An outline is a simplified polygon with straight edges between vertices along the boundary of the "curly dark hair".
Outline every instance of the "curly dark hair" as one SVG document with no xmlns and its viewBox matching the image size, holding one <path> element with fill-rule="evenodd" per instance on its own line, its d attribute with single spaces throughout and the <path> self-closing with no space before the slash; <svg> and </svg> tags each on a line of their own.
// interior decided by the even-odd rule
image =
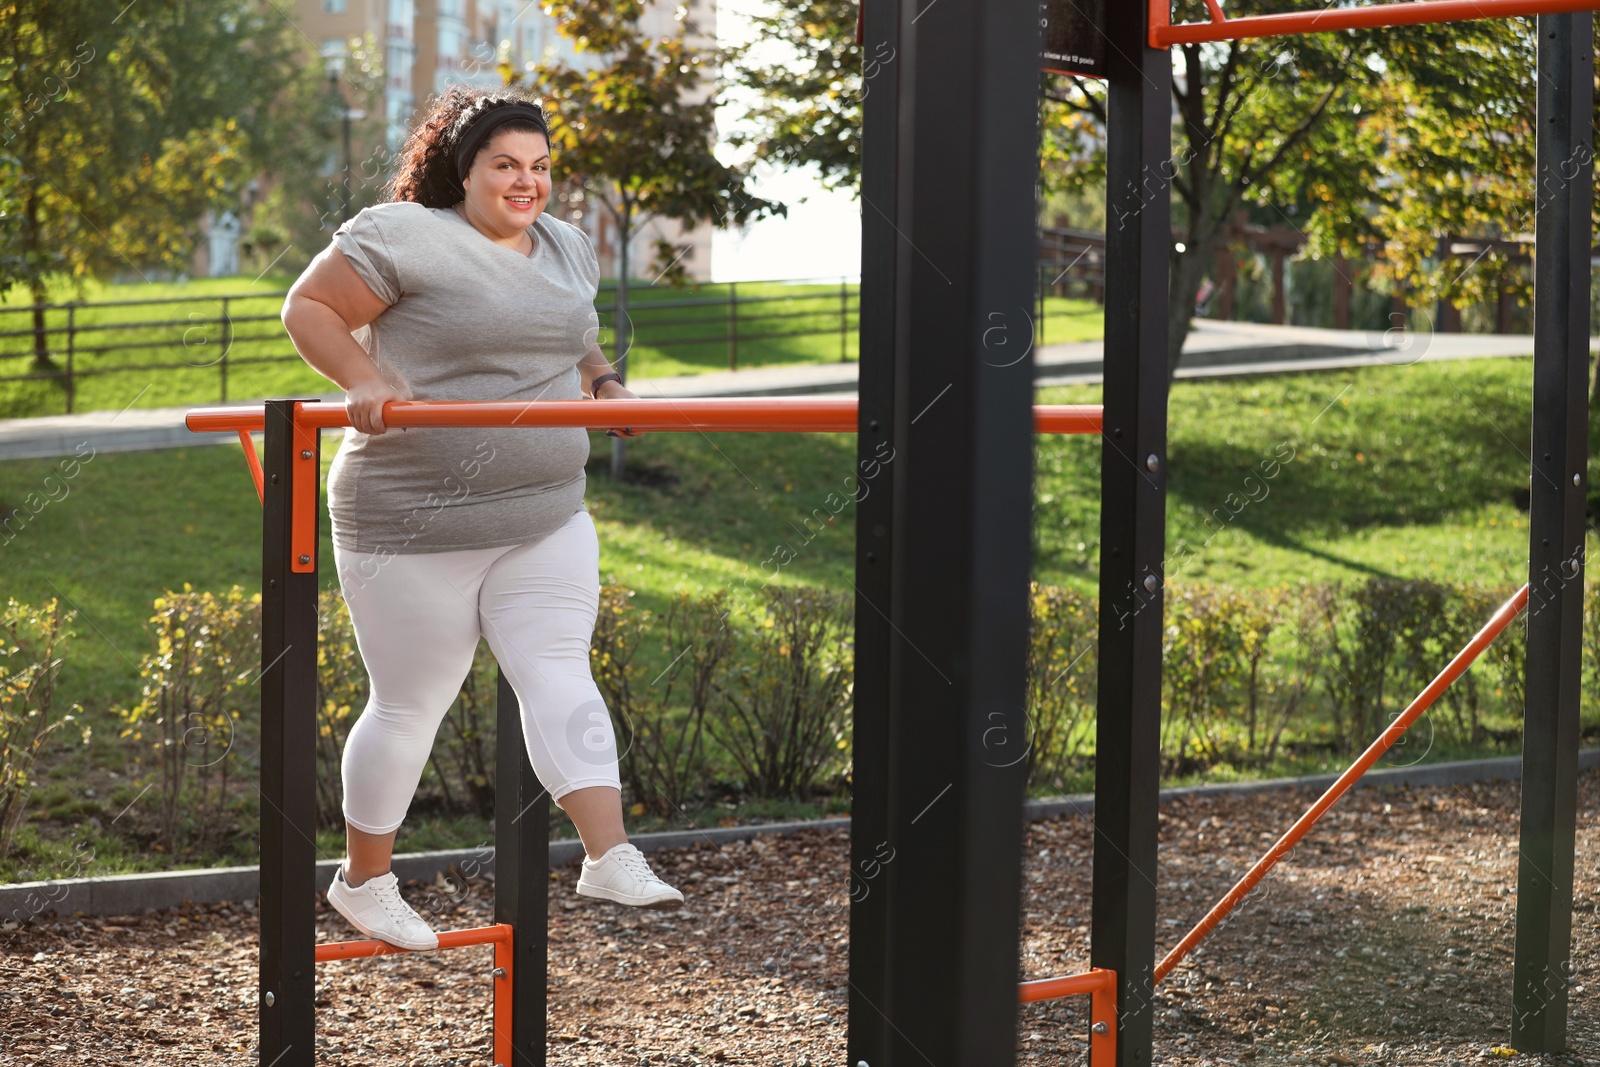
<svg viewBox="0 0 1600 1067">
<path fill-rule="evenodd" d="M 400 152 L 397 172 L 385 187 L 385 198 L 390 201 L 412 201 L 431 208 L 451 207 L 464 200 L 464 190 L 458 177 L 455 157 L 461 134 L 481 113 L 514 104 L 536 104 L 536 100 L 509 92 L 493 92 L 455 84 L 434 99 L 428 112 L 408 136 Z M 496 129 L 543 134 L 549 142 L 549 131 L 529 119 L 512 119 Z"/>
</svg>

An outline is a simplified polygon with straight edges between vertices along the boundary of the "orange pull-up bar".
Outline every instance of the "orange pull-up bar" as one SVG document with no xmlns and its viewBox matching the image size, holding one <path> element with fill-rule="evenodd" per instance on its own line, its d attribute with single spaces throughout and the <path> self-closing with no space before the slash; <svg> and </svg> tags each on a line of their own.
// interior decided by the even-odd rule
<svg viewBox="0 0 1600 1067">
<path fill-rule="evenodd" d="M 418 427 L 570 427 L 601 429 L 623 426 L 642 431 L 795 432 L 855 432 L 858 424 L 858 400 L 852 397 L 798 398 L 639 399 L 538 401 L 392 401 L 383 406 L 383 421 L 390 430 Z M 256 405 L 193 409 L 186 415 L 186 426 L 193 432 L 238 432 L 259 498 L 264 501 L 263 471 L 248 433 L 265 429 L 265 409 Z M 1040 433 L 1071 434 L 1099 433 L 1103 425 L 1100 405 L 1034 405 L 1034 429 Z M 304 402 L 295 404 L 297 439 L 316 429 L 351 426 L 348 410 L 340 403 Z M 296 509 L 306 517 L 297 523 L 293 548 L 296 570 L 308 570 L 316 549 L 309 519 L 313 478 L 297 478 Z"/>
<path fill-rule="evenodd" d="M 751 398 L 524 401 L 394 401 L 384 405 L 383 417 L 386 427 L 544 426 L 601 429 L 622 426 L 651 431 L 796 432 L 855 432 L 859 405 L 854 397 Z M 1102 427 L 1100 405 L 1035 405 L 1035 430 L 1044 433 L 1098 433 Z M 192 409 L 186 417 L 186 427 L 195 432 L 260 431 L 264 426 L 264 410 L 255 406 Z M 308 402 L 297 405 L 301 426 L 317 428 L 346 427 L 351 424 L 344 405 L 330 402 Z"/>
<path fill-rule="evenodd" d="M 1405 732 L 1450 685 L 1474 663 L 1481 654 L 1526 606 L 1530 588 L 1526 584 L 1500 607 L 1488 622 L 1360 757 L 1237 883 L 1155 968 L 1155 981 L 1159 983 L 1248 895 L 1278 861 L 1290 852 L 1315 824 L 1399 739 Z"/>
<path fill-rule="evenodd" d="M 1210 22 L 1171 25 L 1171 0 L 1149 0 L 1149 43 L 1154 49 L 1192 43 L 1292 35 L 1319 32 L 1588 11 L 1600 6 L 1596 0 L 1420 0 L 1371 4 L 1353 7 L 1326 7 L 1313 11 L 1227 18 L 1217 0 L 1206 0 Z"/>
</svg>

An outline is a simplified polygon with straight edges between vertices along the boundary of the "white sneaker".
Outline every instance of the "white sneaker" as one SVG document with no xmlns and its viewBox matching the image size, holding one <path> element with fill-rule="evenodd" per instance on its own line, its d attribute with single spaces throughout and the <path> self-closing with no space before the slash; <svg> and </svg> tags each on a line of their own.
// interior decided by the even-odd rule
<svg viewBox="0 0 1600 1067">
<path fill-rule="evenodd" d="M 437 949 L 439 942 L 437 936 L 428 925 L 401 897 L 397 878 L 392 871 L 369 879 L 354 889 L 346 883 L 344 867 L 341 863 L 327 893 L 328 902 L 360 932 L 400 948 L 415 950 Z"/>
<path fill-rule="evenodd" d="M 681 907 L 685 898 L 680 892 L 663 881 L 653 872 L 643 854 L 633 844 L 625 843 L 613 847 L 596 862 L 585 857 L 577 887 L 578 894 L 631 906 L 654 909 L 671 909 Z"/>
</svg>

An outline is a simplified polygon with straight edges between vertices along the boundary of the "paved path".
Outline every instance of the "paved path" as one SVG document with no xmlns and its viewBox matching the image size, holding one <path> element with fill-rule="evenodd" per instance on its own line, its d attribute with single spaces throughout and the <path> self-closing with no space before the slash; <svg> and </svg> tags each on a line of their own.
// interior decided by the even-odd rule
<svg viewBox="0 0 1600 1067">
<path fill-rule="evenodd" d="M 1362 366 L 1533 354 L 1531 335 L 1411 334 L 1352 331 L 1197 320 L 1186 342 L 1179 378 L 1310 371 Z M 184 426 L 185 407 L 98 412 L 0 421 L 0 460 L 68 456 L 88 444 L 98 452 L 143 450 L 233 442 L 233 434 L 193 434 Z M 854 393 L 857 381 L 857 363 L 846 362 L 716 372 L 692 376 L 633 380 L 630 385 L 639 396 L 669 398 L 804 395 Z M 1099 381 L 1103 358 L 1101 341 L 1040 346 L 1034 368 L 1038 385 L 1081 384 Z M 330 392 L 324 399 L 337 399 L 343 394 Z"/>
</svg>

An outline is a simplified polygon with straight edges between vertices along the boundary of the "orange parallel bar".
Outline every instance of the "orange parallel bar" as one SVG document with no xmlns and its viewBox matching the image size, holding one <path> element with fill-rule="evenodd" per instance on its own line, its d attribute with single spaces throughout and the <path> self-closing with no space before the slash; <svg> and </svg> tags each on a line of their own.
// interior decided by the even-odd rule
<svg viewBox="0 0 1600 1067">
<path fill-rule="evenodd" d="M 1213 17 L 1208 23 L 1170 24 L 1171 0 L 1150 0 L 1149 43 L 1152 48 L 1163 48 L 1171 45 L 1406 25 L 1563 13 L 1595 10 L 1597 0 L 1421 0 L 1371 4 L 1358 7 L 1325 8 L 1315 11 L 1219 19 L 1220 10 L 1208 1 Z"/>
<path fill-rule="evenodd" d="M 1117 972 L 1108 969 L 1096 968 L 1084 974 L 1025 982 L 1019 985 L 1019 1002 L 1024 1004 L 1075 995 L 1091 995 L 1090 1067 L 1111 1067 L 1115 1063 L 1118 1029 L 1116 1011 L 1117 987 Z"/>
<path fill-rule="evenodd" d="M 1068 976 L 1024 982 L 1019 984 L 1019 1003 L 1031 1003 L 1077 995 L 1088 995 L 1104 988 L 1115 989 L 1116 972 L 1104 969 L 1094 969 L 1086 973 Z"/>
<path fill-rule="evenodd" d="M 1313 826 L 1404 733 L 1449 686 L 1474 663 L 1479 656 L 1526 606 L 1530 588 L 1526 584 L 1502 605 L 1485 625 L 1401 714 L 1251 869 L 1161 961 L 1154 971 L 1155 982 L 1160 983 L 1253 889 L 1279 860 L 1291 851 Z"/>
<path fill-rule="evenodd" d="M 315 948 L 315 961 L 322 962 L 409 953 L 413 950 L 400 948 L 379 940 L 362 940 L 319 944 Z M 443 932 L 438 933 L 440 949 L 486 944 L 511 943 L 514 928 L 508 924 L 497 924 L 485 927 Z"/>
<path fill-rule="evenodd" d="M 512 401 L 394 401 L 384 406 L 384 423 L 391 428 L 461 426 L 557 426 L 601 429 L 624 426 L 643 431 L 810 432 L 856 432 L 858 415 L 856 398 L 782 398 L 632 399 L 516 402 Z M 1100 405 L 1035 405 L 1035 430 L 1042 433 L 1099 434 L 1102 425 Z M 261 431 L 264 426 L 264 408 L 257 406 L 192 409 L 186 417 L 186 426 L 194 432 Z M 350 426 L 349 417 L 342 403 L 309 402 L 299 405 L 301 426 L 325 428 Z"/>
<path fill-rule="evenodd" d="M 508 924 L 497 924 L 486 927 L 438 933 L 440 949 L 493 944 L 494 981 L 493 1016 L 493 1062 L 499 1067 L 512 1067 L 512 993 L 514 977 L 514 927 Z M 396 954 L 406 954 L 412 952 L 378 940 L 362 940 L 315 945 L 315 962 L 322 962 Z"/>
</svg>

